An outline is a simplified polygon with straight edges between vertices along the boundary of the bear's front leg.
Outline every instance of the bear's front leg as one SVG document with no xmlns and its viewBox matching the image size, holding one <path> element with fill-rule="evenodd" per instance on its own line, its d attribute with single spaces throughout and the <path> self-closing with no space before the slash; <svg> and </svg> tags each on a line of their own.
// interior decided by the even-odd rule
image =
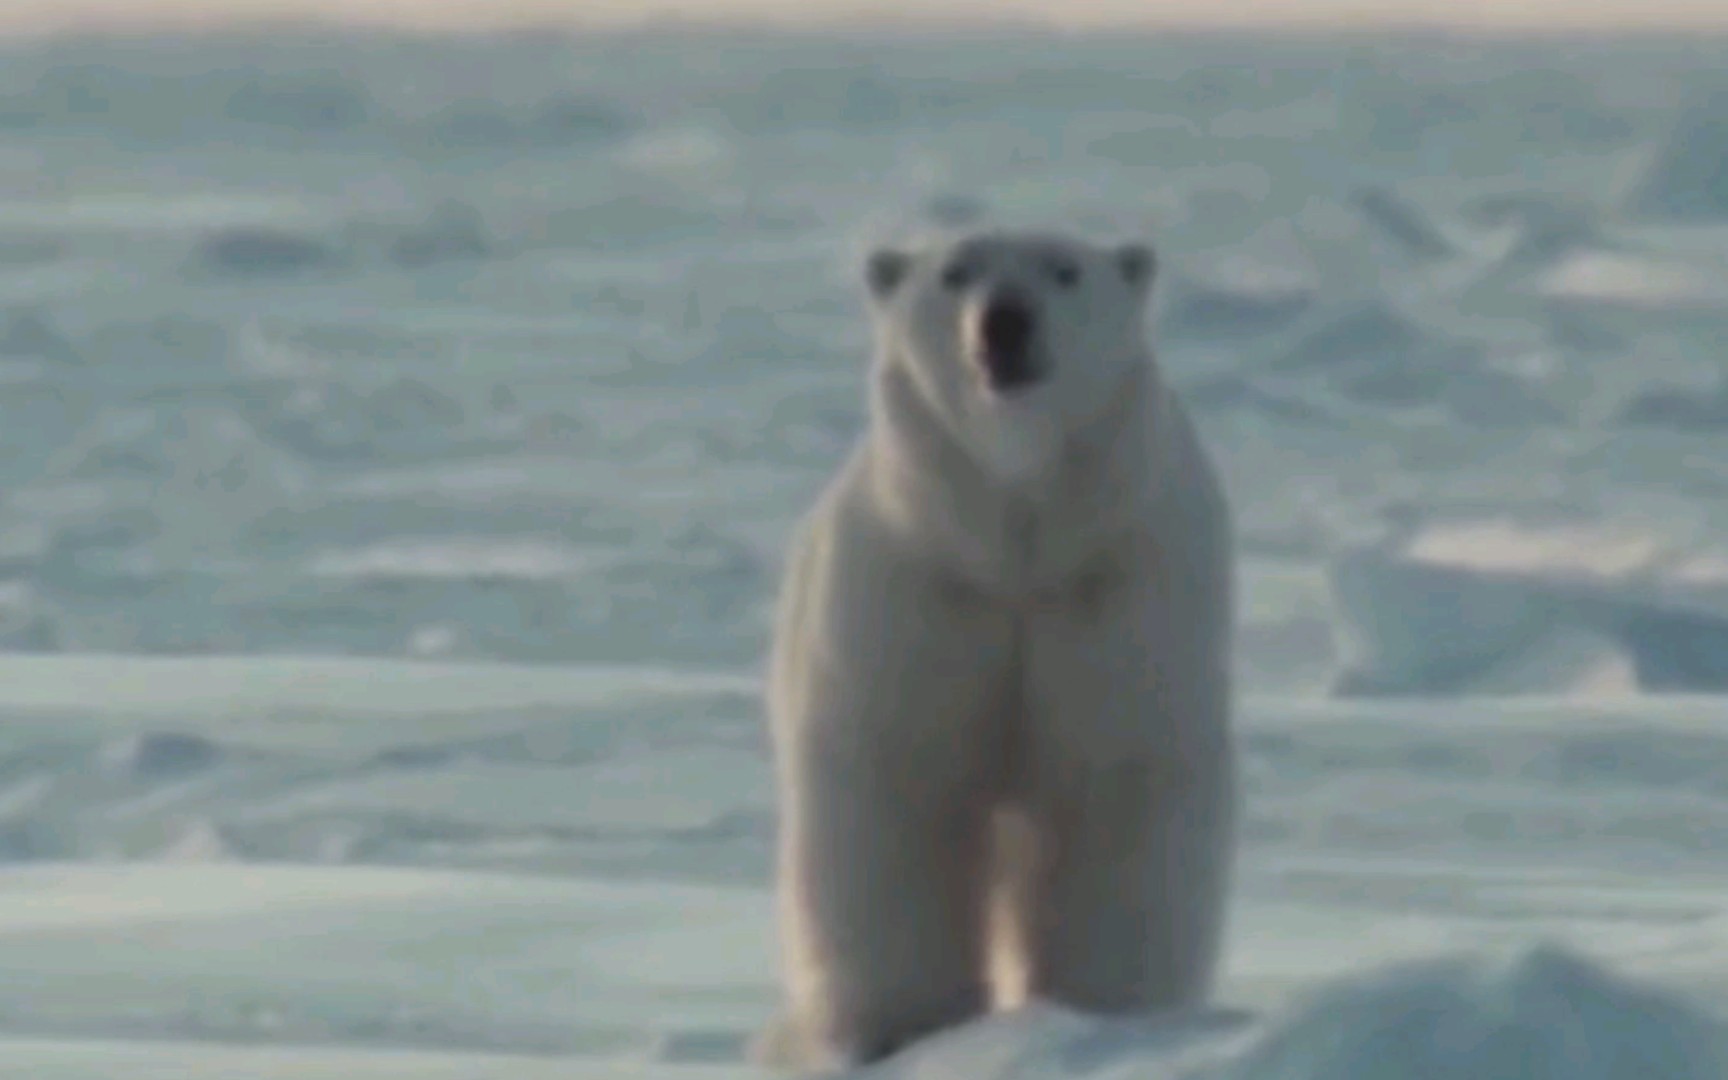
<svg viewBox="0 0 1728 1080">
<path fill-rule="evenodd" d="M 825 750 L 809 746 L 787 803 L 779 848 L 780 895 L 792 1019 L 804 1028 L 814 1056 L 806 1067 L 863 1065 L 883 1058 L 930 1033 L 965 1021 L 985 1008 L 982 950 L 983 814 L 965 792 L 966 777 L 940 774 L 952 761 L 915 762 L 860 753 L 825 759 Z"/>
<path fill-rule="evenodd" d="M 920 565 L 895 558 L 865 525 L 838 527 L 819 519 L 793 557 L 770 673 L 769 702 L 779 795 L 778 895 L 787 1013 L 764 1042 L 767 1063 L 813 1070 L 875 1062 L 931 1032 L 965 1021 L 987 1005 L 984 977 L 986 822 L 999 785 L 994 721 L 1006 692 L 1011 627 L 1001 615 L 945 587 Z"/>
<path fill-rule="evenodd" d="M 1035 622 L 1031 640 L 1030 717 L 1034 740 L 1033 809 L 1049 836 L 1049 854 L 1028 897 L 1033 992 L 1074 1008 L 1107 1013 L 1140 1013 L 1197 1004 L 1211 991 L 1223 934 L 1235 844 L 1237 778 L 1229 711 L 1229 597 L 1215 575 L 1192 571 L 1179 575 L 1132 577 L 1101 605 L 1049 611 Z"/>
<path fill-rule="evenodd" d="M 1232 839 L 1233 781 L 1220 760 L 1196 764 L 1178 752 L 1169 757 L 1126 758 L 1112 765 L 1078 770 L 1048 809 L 1053 856 L 1047 864 L 1032 941 L 1032 992 L 1070 1007 L 1099 1013 L 1136 1014 L 1197 1005 L 1210 994 L 1225 920 Z"/>
</svg>

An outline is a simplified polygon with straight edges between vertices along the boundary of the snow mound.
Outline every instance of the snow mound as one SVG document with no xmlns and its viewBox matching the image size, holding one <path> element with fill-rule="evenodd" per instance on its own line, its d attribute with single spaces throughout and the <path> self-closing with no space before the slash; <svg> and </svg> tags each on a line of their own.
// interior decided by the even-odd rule
<svg viewBox="0 0 1728 1080">
<path fill-rule="evenodd" d="M 1394 191 L 1382 186 L 1364 185 L 1351 192 L 1348 198 L 1349 205 L 1380 235 L 1384 237 L 1404 257 L 1414 262 L 1429 262 L 1447 258 L 1455 254 L 1455 246 L 1442 230 L 1431 221 L 1421 208 Z"/>
<path fill-rule="evenodd" d="M 175 732 L 146 732 L 129 735 L 115 740 L 103 747 L 101 758 L 108 770 L 150 778 L 186 775 L 210 768 L 219 763 L 222 755 L 221 748 L 209 739 L 194 734 Z"/>
<path fill-rule="evenodd" d="M 1407 537 L 1346 552 L 1333 563 L 1330 577 L 1350 659 L 1335 688 L 1345 695 L 1435 694 L 1631 690 L 1712 692 L 1728 685 L 1728 555 L 1683 550 L 1643 533 L 1605 526 L 1531 526 L 1500 520 L 1420 527 Z"/>
<path fill-rule="evenodd" d="M 1161 301 L 1168 312 L 1161 319 L 1161 329 L 1175 339 L 1226 340 L 1258 336 L 1281 330 L 1312 309 L 1317 298 L 1311 284 L 1293 275 L 1281 277 L 1270 272 L 1255 274 L 1256 268 L 1241 268 L 1232 273 L 1207 275 L 1193 274 L 1176 276 L 1167 288 L 1167 297 Z"/>
<path fill-rule="evenodd" d="M 1513 192 L 1493 195 L 1474 201 L 1465 212 L 1472 224 L 1487 229 L 1512 231 L 1512 241 L 1499 262 L 1503 268 L 1526 270 L 1549 267 L 1559 260 L 1591 246 L 1605 244 L 1604 235 L 1594 207 L 1562 195 L 1540 192 Z"/>
<path fill-rule="evenodd" d="M 1728 87 L 1715 87 L 1693 93 L 1681 109 L 1668 139 L 1630 201 L 1630 209 L 1638 215 L 1665 220 L 1700 224 L 1728 218 Z"/>
<path fill-rule="evenodd" d="M 217 230 L 201 242 L 196 256 L 203 269 L 217 276 L 243 275 L 257 277 L 276 277 L 331 270 L 340 264 L 341 254 L 322 239 L 278 228 L 244 226 Z"/>
<path fill-rule="evenodd" d="M 1215 1074 L 1221 1080 L 1463 1080 L 1605 1080 L 1635 1077 L 1703 1080 L 1728 1075 L 1728 1033 L 1714 1020 L 1681 999 L 1625 980 L 1564 949 L 1536 947 L 1499 960 L 1447 957 L 1358 977 L 1315 996 L 1269 1035 Z"/>
<path fill-rule="evenodd" d="M 1217 1009 L 1145 1024 L 1090 1021 L 1044 1005 L 993 1017 L 936 1038 L 865 1073 L 897 1080 L 977 1080 L 982 1077 L 1179 1078 L 1186 1080 L 1597 1080 L 1644 1077 L 1685 1080 L 1718 1080 L 1728 1068 L 1728 1033 L 1717 1020 L 1675 995 L 1625 979 L 1568 950 L 1540 944 L 1501 956 L 1452 954 L 1360 972 L 1306 995 L 1281 1018 L 1256 1026 L 1247 1015 Z"/>
<path fill-rule="evenodd" d="M 1713 310 L 1728 300 L 1728 279 L 1719 268 L 1682 259 L 1662 259 L 1632 254 L 1596 251 L 1577 251 L 1561 259 L 1535 279 L 1536 293 L 1558 304 L 1651 312 Z"/>
</svg>

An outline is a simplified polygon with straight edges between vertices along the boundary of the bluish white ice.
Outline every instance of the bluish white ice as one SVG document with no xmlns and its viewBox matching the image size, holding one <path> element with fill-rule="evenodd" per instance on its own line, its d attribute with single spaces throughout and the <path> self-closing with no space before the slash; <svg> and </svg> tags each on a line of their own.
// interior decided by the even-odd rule
<svg viewBox="0 0 1728 1080">
<path fill-rule="evenodd" d="M 774 812 L 756 692 L 768 613 L 786 531 L 860 428 L 864 347 L 855 258 L 873 235 L 911 220 L 1051 219 L 1149 234 L 1164 254 L 1159 349 L 1224 469 L 1241 532 L 1246 826 L 1218 1009 L 1134 1026 L 1037 1009 L 944 1034 L 879 1071 L 918 1078 L 1181 1076 L 1214 1080 L 1722 1080 L 1728 1063 L 1728 211 L 1728 42 L 1261 41 L 1243 37 L 782 37 L 663 31 L 607 38 L 428 39 L 353 33 L 12 44 L 0 52 L 0 823 L 0 1076 L 41 1079 L 752 1077 L 737 1048 L 775 1004 L 768 848 Z"/>
</svg>

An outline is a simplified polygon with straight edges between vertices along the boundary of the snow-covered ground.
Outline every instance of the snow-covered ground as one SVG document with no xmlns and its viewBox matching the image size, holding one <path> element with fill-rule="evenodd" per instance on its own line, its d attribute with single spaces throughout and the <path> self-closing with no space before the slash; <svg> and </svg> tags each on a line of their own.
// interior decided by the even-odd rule
<svg viewBox="0 0 1728 1080">
<path fill-rule="evenodd" d="M 771 810 L 748 682 L 728 674 L 274 659 L 130 659 L 90 656 L 0 662 L 0 811 L 8 866 L 0 882 L 0 1075 L 49 1078 L 153 1075 L 372 1076 L 745 1075 L 739 1047 L 772 1006 L 773 913 L 764 887 Z M 1522 1031 L 1530 1054 L 1577 1054 L 1579 1038 L 1604 1052 L 1691 1055 L 1674 1077 L 1720 1077 L 1724 1062 L 1662 1036 L 1681 1006 L 1641 1002 L 1639 982 L 1695 995 L 1699 1014 L 1728 997 L 1728 807 L 1728 702 L 1688 699 L 1595 708 L 1537 699 L 1462 704 L 1333 704 L 1260 698 L 1245 705 L 1249 835 L 1221 1012 L 1160 1032 L 1101 1027 L 1058 1015 L 1033 1016 L 933 1043 L 904 1067 L 980 1076 L 1049 1065 L 1059 1073 L 1148 1067 L 1200 1049 L 1211 1062 L 1260 1030 L 1227 1022 L 1238 1009 L 1271 1025 L 1291 1007 L 1311 1012 L 1285 1034 L 1303 1055 L 1344 1053 L 1328 1030 L 1371 1041 L 1373 1024 L 1414 1027 L 1437 1008 L 1458 1014 L 1439 1026 Z M 1381 971 L 1388 963 L 1472 955 L 1476 969 Z M 1300 1071 L 1265 1076 L 1416 1076 L 1450 1073 Z M 1620 1076 L 1623 1072 L 1517 1072 L 1500 1076 Z M 1451 1051 L 1483 1068 L 1477 1040 Z M 1314 993 L 1345 979 L 1343 1005 Z"/>
<path fill-rule="evenodd" d="M 1247 827 L 1219 1010 L 1130 1028 L 1040 1011 L 950 1033 L 888 1068 L 916 1077 L 1189 1076 L 1250 1080 L 1728 1077 L 1728 441 L 1728 43 L 1274 43 L 1238 39 L 771 38 L 661 34 L 624 38 L 441 41 L 364 35 L 9 45 L 0 64 L 0 759 L 0 1076 L 27 1078 L 727 1078 L 751 1075 L 738 1047 L 774 1004 L 769 793 L 756 676 L 785 531 L 858 430 L 863 359 L 855 258 L 870 236 L 911 219 L 996 214 L 1143 230 L 1164 250 L 1161 353 L 1222 462 L 1242 530 Z"/>
</svg>

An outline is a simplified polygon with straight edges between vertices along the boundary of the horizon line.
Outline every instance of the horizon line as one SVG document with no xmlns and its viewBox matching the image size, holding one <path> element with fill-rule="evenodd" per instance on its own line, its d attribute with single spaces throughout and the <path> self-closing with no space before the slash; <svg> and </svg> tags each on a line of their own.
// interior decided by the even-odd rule
<svg viewBox="0 0 1728 1080">
<path fill-rule="evenodd" d="M 1407 0 L 1400 11 L 1381 4 L 1360 11 L 1360 0 L 1318 0 L 1296 9 L 1282 0 L 1238 0 L 1230 14 L 1203 11 L 1169 0 L 1150 12 L 1142 0 L 1107 0 L 1090 6 L 1066 5 L 1058 11 L 1034 7 L 1040 0 L 998 4 L 982 14 L 935 4 L 910 10 L 892 0 L 866 0 L 813 12 L 788 0 L 744 0 L 725 12 L 693 12 L 670 6 L 575 10 L 554 0 L 528 0 L 480 5 L 460 0 L 407 0 L 371 5 L 333 0 L 268 0 L 238 14 L 218 0 L 174 0 L 175 8 L 144 8 L 138 0 L 84 0 L 83 4 L 37 0 L 21 8 L 15 1 L 10 11 L 0 11 L 0 39 L 22 39 L 243 33 L 261 31 L 394 31 L 435 36 L 485 34 L 677 31 L 797 33 L 853 32 L 1016 33 L 1291 33 L 1303 36 L 1420 35 L 1505 38 L 1593 38 L 1617 34 L 1643 39 L 1684 34 L 1728 34 L 1728 3 L 1677 6 L 1573 10 L 1563 20 L 1544 8 L 1549 0 L 1533 0 L 1461 17 L 1457 5 L 1425 0 Z"/>
</svg>

